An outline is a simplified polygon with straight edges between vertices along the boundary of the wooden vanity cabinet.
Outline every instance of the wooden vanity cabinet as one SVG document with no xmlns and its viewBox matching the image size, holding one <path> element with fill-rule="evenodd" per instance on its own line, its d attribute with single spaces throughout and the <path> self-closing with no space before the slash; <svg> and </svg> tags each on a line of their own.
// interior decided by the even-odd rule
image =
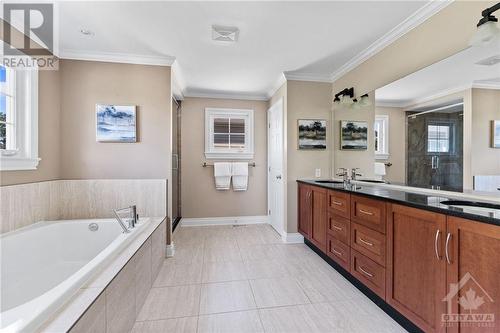
<svg viewBox="0 0 500 333">
<path fill-rule="evenodd" d="M 457 295 L 450 294 L 450 308 L 445 310 L 455 314 L 493 314 L 494 322 L 479 327 L 470 323 L 464 323 L 460 325 L 456 323 L 448 323 L 447 332 L 452 333 L 480 332 L 491 333 L 500 331 L 500 227 L 472 221 L 460 218 L 448 216 L 447 220 L 448 254 L 447 269 L 447 287 L 459 283 L 459 287 Z M 472 305 L 473 309 L 466 309 L 458 303 L 461 297 L 466 300 L 480 302 Z M 445 301 L 446 308 L 449 305 Z"/>
<path fill-rule="evenodd" d="M 351 195 L 351 221 L 365 226 L 369 228 L 384 234 L 386 233 L 386 205 L 385 201 L 373 199 L 362 196 L 356 195 Z"/>
<path fill-rule="evenodd" d="M 323 188 L 303 184 L 299 184 L 298 189 L 298 200 L 299 208 L 298 217 L 299 221 L 298 226 L 298 230 L 304 237 L 310 241 L 317 247 L 324 252 L 326 252 L 327 242 L 327 225 L 328 221 L 327 210 L 327 190 Z"/>
<path fill-rule="evenodd" d="M 402 314 L 426 332 L 445 332 L 446 328 L 442 323 L 442 316 L 445 310 L 445 305 L 442 301 L 447 292 L 446 279 L 446 264 L 444 250 L 446 231 L 446 216 L 436 213 L 394 204 L 387 204 L 388 208 L 387 231 L 386 299 L 387 302 Z"/>
</svg>

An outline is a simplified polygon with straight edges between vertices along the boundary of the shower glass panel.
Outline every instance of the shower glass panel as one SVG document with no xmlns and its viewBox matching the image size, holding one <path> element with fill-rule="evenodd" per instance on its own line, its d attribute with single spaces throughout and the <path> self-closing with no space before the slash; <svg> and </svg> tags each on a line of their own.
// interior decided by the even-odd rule
<svg viewBox="0 0 500 333">
<path fill-rule="evenodd" d="M 448 108 L 439 107 L 439 111 L 407 112 L 407 184 L 411 186 L 461 192 L 463 188 L 463 105 L 456 105 Z"/>
</svg>

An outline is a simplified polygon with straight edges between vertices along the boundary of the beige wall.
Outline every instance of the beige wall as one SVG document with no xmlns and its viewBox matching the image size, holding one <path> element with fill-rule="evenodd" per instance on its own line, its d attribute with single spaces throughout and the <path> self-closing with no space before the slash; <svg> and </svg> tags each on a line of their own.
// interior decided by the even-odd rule
<svg viewBox="0 0 500 333">
<path fill-rule="evenodd" d="M 471 172 L 473 176 L 478 175 L 500 175 L 500 149 L 491 148 L 491 120 L 500 120 L 500 90 L 472 89 L 472 150 L 472 170 Z"/>
<path fill-rule="evenodd" d="M 230 100 L 226 99 L 192 98 L 185 98 L 182 102 L 182 127 L 181 132 L 182 160 L 181 184 L 182 188 L 182 217 L 187 218 L 219 217 L 240 216 L 256 216 L 267 215 L 267 102 L 263 101 Z M 254 132 L 255 156 L 253 160 L 257 166 L 249 168 L 248 190 L 244 192 L 224 191 L 216 191 L 215 187 L 212 167 L 202 168 L 202 163 L 206 160 L 204 155 L 205 125 L 204 110 L 208 107 L 231 108 L 254 109 Z"/>
<path fill-rule="evenodd" d="M 0 171 L 0 185 L 6 185 L 35 182 L 58 179 L 60 175 L 60 169 L 59 165 L 60 155 L 60 119 L 61 115 L 60 104 L 60 76 L 58 71 L 39 71 L 39 77 L 38 110 L 39 114 L 38 121 L 38 133 L 39 139 L 38 146 L 38 153 L 41 160 L 36 170 L 22 171 Z"/>
<path fill-rule="evenodd" d="M 287 81 L 287 98 L 286 119 L 287 135 L 286 133 L 287 142 L 286 146 L 287 156 L 287 178 L 286 219 L 287 223 L 286 228 L 287 233 L 297 233 L 297 185 L 296 180 L 302 178 L 315 178 L 315 168 L 321 169 L 322 178 L 327 178 L 330 176 L 332 147 L 330 138 L 333 132 L 331 124 L 331 84 L 327 83 L 296 81 Z M 327 120 L 327 150 L 318 151 L 302 150 L 298 150 L 298 119 L 323 119 Z"/>
<path fill-rule="evenodd" d="M 64 60 L 60 63 L 61 81 L 61 179 L 121 178 L 169 178 L 170 170 L 171 86 L 170 67 Z M 95 107 L 96 103 L 123 104 L 137 105 L 137 117 L 138 143 L 96 143 L 95 116 Z"/>
<path fill-rule="evenodd" d="M 389 118 L 389 151 L 390 157 L 386 160 L 379 160 L 376 162 L 392 163 L 392 166 L 386 168 L 386 174 L 385 179 L 391 182 L 404 183 L 406 178 L 406 119 L 404 110 L 401 108 L 375 106 L 375 115 L 387 115 Z"/>
</svg>

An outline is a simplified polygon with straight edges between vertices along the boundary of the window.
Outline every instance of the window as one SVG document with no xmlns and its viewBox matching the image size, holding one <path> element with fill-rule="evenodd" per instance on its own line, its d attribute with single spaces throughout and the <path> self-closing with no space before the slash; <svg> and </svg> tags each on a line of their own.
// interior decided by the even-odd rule
<svg viewBox="0 0 500 333">
<path fill-rule="evenodd" d="M 37 134 L 38 126 L 37 118 L 38 72 L 35 70 L 16 70 L 8 67 L 0 66 L 0 170 L 31 170 L 36 169 L 39 161 L 38 154 Z"/>
<path fill-rule="evenodd" d="M 253 159 L 254 155 L 253 138 L 253 110 L 222 109 L 206 108 L 205 111 L 205 155 L 207 159 Z"/>
<path fill-rule="evenodd" d="M 375 137 L 374 141 L 375 147 L 375 159 L 387 159 L 389 156 L 389 146 L 388 142 L 389 134 L 389 116 L 385 115 L 376 115 L 374 125 L 374 133 Z"/>
<path fill-rule="evenodd" d="M 427 132 L 428 132 L 427 149 L 427 153 L 450 153 L 451 149 L 452 149 L 451 144 L 451 137 L 452 133 L 451 126 L 447 125 L 434 124 L 432 125 L 428 125 Z"/>
</svg>

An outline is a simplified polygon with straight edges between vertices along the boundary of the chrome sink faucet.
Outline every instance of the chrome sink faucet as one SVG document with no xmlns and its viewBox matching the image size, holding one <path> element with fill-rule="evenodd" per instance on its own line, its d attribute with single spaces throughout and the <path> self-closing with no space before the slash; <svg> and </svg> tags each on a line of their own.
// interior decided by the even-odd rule
<svg viewBox="0 0 500 333">
<path fill-rule="evenodd" d="M 123 231 L 123 233 L 129 233 L 130 229 L 134 228 L 137 223 L 137 212 L 136 205 L 134 205 L 127 207 L 113 210 L 116 219 Z M 125 210 L 129 211 L 128 227 L 127 227 L 125 223 L 118 213 Z"/>
<path fill-rule="evenodd" d="M 362 176 L 363 175 L 359 173 L 356 171 L 361 169 L 359 168 L 352 168 L 351 173 L 351 180 L 355 181 L 356 180 L 358 176 Z"/>
<path fill-rule="evenodd" d="M 337 173 L 336 176 L 342 176 L 344 185 L 345 187 L 349 185 L 350 184 L 349 173 L 347 168 L 339 168 Z"/>
</svg>

